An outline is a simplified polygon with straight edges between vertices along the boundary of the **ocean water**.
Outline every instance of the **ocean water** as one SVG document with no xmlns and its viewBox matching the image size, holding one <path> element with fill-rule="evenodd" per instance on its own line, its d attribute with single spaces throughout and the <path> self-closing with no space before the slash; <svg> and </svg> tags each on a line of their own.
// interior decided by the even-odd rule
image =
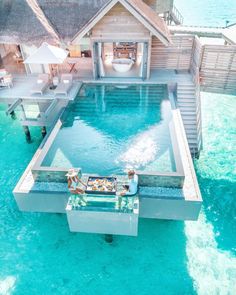
<svg viewBox="0 0 236 295">
<path fill-rule="evenodd" d="M 236 289 L 236 183 L 235 172 L 236 138 L 235 133 L 236 117 L 233 111 L 236 107 L 236 97 L 202 93 L 204 149 L 199 160 L 194 161 L 204 201 L 203 208 L 198 222 L 165 221 L 159 220 L 140 220 L 138 237 L 115 237 L 113 244 L 107 244 L 101 235 L 69 233 L 66 216 L 54 214 L 26 213 L 19 212 L 11 192 L 41 140 L 40 130 L 36 128 L 31 130 L 33 143 L 29 144 L 25 142 L 24 135 L 18 121 L 5 116 L 3 106 L 0 112 L 0 168 L 1 172 L 0 186 L 0 294 L 90 294 L 158 294 L 235 294 Z"/>
<path fill-rule="evenodd" d="M 95 85 L 85 84 L 82 88 L 76 100 L 69 106 L 62 119 L 63 123 L 62 127 L 59 131 L 42 164 L 43 166 L 64 167 L 68 168 L 73 167 L 80 167 L 84 173 L 94 173 L 102 175 L 124 174 L 126 169 L 131 168 L 143 171 L 150 171 L 171 172 L 176 170 L 170 135 L 169 124 L 171 120 L 171 107 L 170 102 L 166 97 L 166 87 L 154 85 L 144 86 L 136 85 L 132 86 L 122 85 Z M 65 139 L 69 139 L 69 144 Z"/>
<path fill-rule="evenodd" d="M 0 188 L 0 294 L 30 295 L 35 294 L 103 294 L 145 294 L 189 295 L 193 294 L 208 295 L 236 295 L 236 173 L 235 168 L 236 158 L 236 114 L 236 96 L 232 96 L 203 93 L 202 97 L 204 149 L 199 160 L 194 161 L 204 202 L 198 222 L 186 222 L 147 220 L 140 220 L 139 237 L 115 237 L 113 244 L 105 243 L 102 236 L 85 234 L 73 234 L 69 232 L 66 217 L 60 215 L 19 212 L 12 195 L 12 190 L 30 160 L 41 140 L 40 130 L 36 128 L 32 129 L 32 144 L 27 144 L 24 140 L 24 136 L 19 122 L 5 116 L 4 107 L 0 106 Z M 186 20 L 202 19 L 204 13 L 204 23 L 224 23 L 225 15 L 235 15 L 235 1 L 182 1 L 178 0 L 176 4 L 179 9 L 178 1 L 188 5 L 184 15 Z M 215 15 L 205 13 L 213 8 L 207 6 L 212 3 Z M 195 10 L 194 5 L 201 4 L 201 9 Z"/>
<path fill-rule="evenodd" d="M 224 1 L 220 0 L 174 0 L 175 5 L 180 12 L 184 18 L 184 24 L 187 25 L 213 26 L 225 27 L 226 21 L 230 22 L 227 24 L 232 24 L 236 22 L 236 0 L 228 0 Z"/>
<path fill-rule="evenodd" d="M 18 121 L 5 116 L 4 107 L 0 108 L 0 168 L 2 172 L 0 182 L 0 294 L 94 294 L 96 289 L 96 294 L 225 294 L 235 294 L 236 278 L 236 224 L 235 215 L 236 211 L 235 200 L 236 193 L 235 174 L 236 151 L 235 132 L 236 117 L 233 111 L 236 107 L 236 97 L 204 93 L 202 96 L 204 149 L 199 160 L 194 161 L 204 201 L 203 208 L 198 222 L 165 221 L 161 220 L 140 220 L 138 237 L 115 237 L 113 244 L 107 244 L 101 235 L 77 234 L 69 233 L 66 217 L 62 215 L 19 212 L 12 195 L 12 190 L 41 140 L 40 130 L 36 128 L 31 130 L 33 143 L 29 144 L 25 142 L 24 135 Z"/>
</svg>

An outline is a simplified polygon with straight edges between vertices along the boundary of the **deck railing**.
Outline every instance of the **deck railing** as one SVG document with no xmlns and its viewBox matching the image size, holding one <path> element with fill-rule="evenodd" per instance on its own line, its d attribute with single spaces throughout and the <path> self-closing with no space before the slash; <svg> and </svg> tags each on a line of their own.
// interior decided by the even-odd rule
<svg viewBox="0 0 236 295">
<path fill-rule="evenodd" d="M 72 195 L 70 196 L 68 201 L 66 210 L 78 210 L 87 211 L 112 212 L 133 213 L 133 209 L 134 210 L 138 208 L 138 198 L 137 196 L 127 197 L 121 197 L 114 195 L 105 195 L 86 194 L 82 195 Z"/>
<path fill-rule="evenodd" d="M 182 15 L 176 7 L 174 4 L 172 10 L 171 14 L 174 15 L 177 20 L 178 20 L 179 24 L 183 24 L 183 21 L 184 19 Z"/>
</svg>

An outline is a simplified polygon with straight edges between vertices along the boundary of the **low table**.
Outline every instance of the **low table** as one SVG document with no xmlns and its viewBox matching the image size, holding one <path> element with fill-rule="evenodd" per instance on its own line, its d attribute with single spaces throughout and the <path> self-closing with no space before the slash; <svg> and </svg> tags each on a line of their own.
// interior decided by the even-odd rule
<svg viewBox="0 0 236 295">
<path fill-rule="evenodd" d="M 87 182 L 87 184 L 85 192 L 88 194 L 93 194 L 112 195 L 116 195 L 117 189 L 117 178 L 115 177 L 109 177 L 93 176 L 89 176 Z"/>
</svg>

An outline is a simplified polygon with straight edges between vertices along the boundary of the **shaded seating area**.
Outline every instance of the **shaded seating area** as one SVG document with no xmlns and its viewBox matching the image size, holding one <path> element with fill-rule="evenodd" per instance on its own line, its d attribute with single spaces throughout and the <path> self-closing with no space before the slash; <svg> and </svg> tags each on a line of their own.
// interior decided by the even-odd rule
<svg viewBox="0 0 236 295">
<path fill-rule="evenodd" d="M 7 87 L 9 88 L 13 86 L 13 78 L 11 74 L 7 72 L 5 68 L 1 69 L 0 70 L 0 87 L 3 88 Z"/>
<path fill-rule="evenodd" d="M 39 74 L 36 82 L 31 90 L 31 94 L 39 94 L 43 95 L 43 94 L 49 85 L 50 81 L 49 76 L 49 74 Z"/>
<path fill-rule="evenodd" d="M 57 87 L 54 91 L 54 94 L 57 95 L 59 94 L 68 95 L 68 93 L 72 87 L 73 83 L 73 78 L 72 74 L 62 74 L 61 77 L 60 81 Z"/>
</svg>

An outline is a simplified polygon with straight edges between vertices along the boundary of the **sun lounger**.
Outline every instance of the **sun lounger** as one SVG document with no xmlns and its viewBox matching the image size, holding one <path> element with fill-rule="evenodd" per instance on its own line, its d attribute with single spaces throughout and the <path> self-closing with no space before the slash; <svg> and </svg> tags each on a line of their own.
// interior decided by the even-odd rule
<svg viewBox="0 0 236 295">
<path fill-rule="evenodd" d="M 59 94 L 68 95 L 68 93 L 72 86 L 73 78 L 72 74 L 62 74 L 61 76 L 61 80 L 57 87 L 54 91 L 54 92 L 57 96 Z"/>
<path fill-rule="evenodd" d="M 0 87 L 7 87 L 9 88 L 13 86 L 13 79 L 11 74 L 7 74 L 4 76 L 0 77 Z"/>
<path fill-rule="evenodd" d="M 7 75 L 8 73 L 6 69 L 4 68 L 0 68 L 0 78 L 1 78 Z"/>
<path fill-rule="evenodd" d="M 31 94 L 40 94 L 42 95 L 43 93 L 49 85 L 49 74 L 39 74 L 37 80 L 35 84 L 31 90 Z"/>
</svg>

